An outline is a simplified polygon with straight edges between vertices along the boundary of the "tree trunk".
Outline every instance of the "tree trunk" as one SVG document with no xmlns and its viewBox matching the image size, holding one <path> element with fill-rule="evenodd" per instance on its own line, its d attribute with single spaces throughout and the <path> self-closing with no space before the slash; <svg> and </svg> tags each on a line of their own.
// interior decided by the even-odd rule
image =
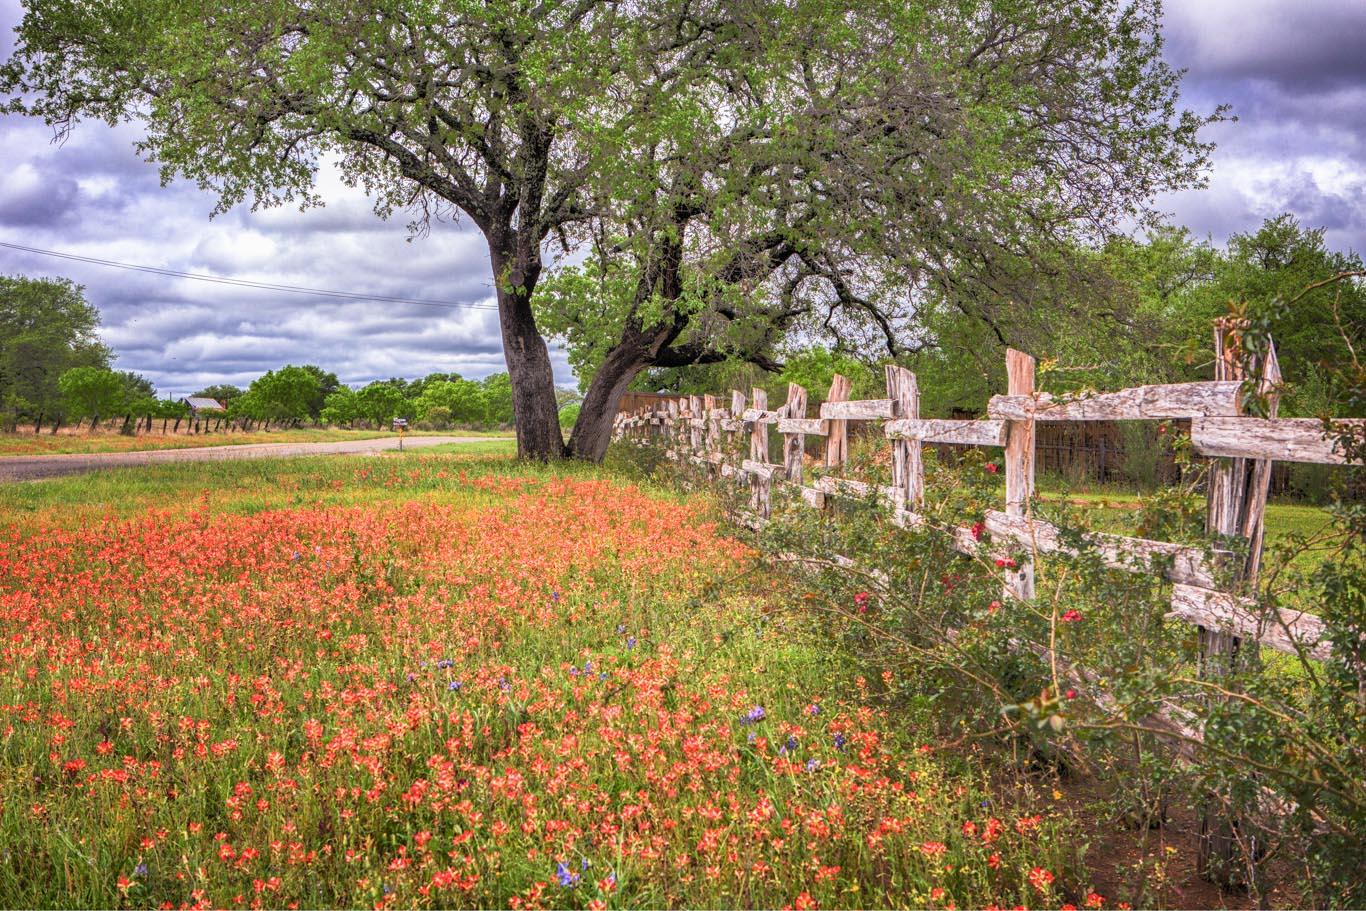
<svg viewBox="0 0 1366 911">
<path fill-rule="evenodd" d="M 40 412 L 35 422 L 33 434 L 38 435 L 41 431 L 45 415 L 43 412 Z"/>
<path fill-rule="evenodd" d="M 559 423 L 552 368 L 546 344 L 536 325 L 530 301 L 540 269 L 539 264 L 522 257 L 518 268 L 509 268 L 514 255 L 490 240 L 490 251 L 497 288 L 500 327 L 511 384 L 518 457 L 524 459 L 551 460 L 564 458 L 566 450 Z"/>
<path fill-rule="evenodd" d="M 57 417 L 56 417 L 50 430 L 50 435 L 55 435 L 62 424 L 62 417 L 60 411 Z"/>
<path fill-rule="evenodd" d="M 570 438 L 569 449 L 573 457 L 595 462 L 601 461 L 611 441 L 612 425 L 621 397 L 630 383 L 647 364 L 642 352 L 634 346 L 619 345 L 610 352 L 596 372 L 580 406 L 580 411 Z"/>
<path fill-rule="evenodd" d="M 93 433 L 97 430 L 99 417 L 97 412 L 92 417 L 89 432 Z"/>
</svg>

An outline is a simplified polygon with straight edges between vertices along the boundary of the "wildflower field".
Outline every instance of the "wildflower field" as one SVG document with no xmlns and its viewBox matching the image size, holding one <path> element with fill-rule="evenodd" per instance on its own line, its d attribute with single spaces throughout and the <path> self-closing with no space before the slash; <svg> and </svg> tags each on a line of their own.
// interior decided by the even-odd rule
<svg viewBox="0 0 1366 911">
<path fill-rule="evenodd" d="M 971 755 L 927 743 L 913 709 L 887 710 L 880 676 L 831 644 L 819 621 L 791 608 L 801 593 L 709 518 L 708 506 L 583 467 L 531 468 L 497 457 L 410 453 L 373 457 L 158 466 L 0 489 L 0 907 L 678 907 L 942 907 L 1102 905 L 1086 880 L 1075 822 L 1024 786 L 995 780 Z"/>
</svg>

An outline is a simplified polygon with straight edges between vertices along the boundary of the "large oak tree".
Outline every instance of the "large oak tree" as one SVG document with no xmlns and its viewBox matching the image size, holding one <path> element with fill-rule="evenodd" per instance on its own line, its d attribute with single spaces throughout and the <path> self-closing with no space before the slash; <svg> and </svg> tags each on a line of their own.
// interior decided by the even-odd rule
<svg viewBox="0 0 1366 911">
<path fill-rule="evenodd" d="M 986 308 L 1003 306 L 1022 262 L 1052 269 L 1053 250 L 1141 211 L 1155 191 L 1195 184 L 1207 150 L 1195 136 L 1203 119 L 1176 109 L 1177 75 L 1162 64 L 1154 0 L 938 0 L 832 3 L 813 0 L 536 0 L 224 0 L 207 9 L 164 0 L 31 0 L 20 28 L 15 55 L 0 71 L 0 87 L 16 96 L 9 106 L 68 129 L 82 117 L 139 119 L 146 127 L 143 154 L 221 194 L 221 204 L 316 203 L 314 176 L 328 155 L 373 196 L 380 214 L 410 210 L 419 229 L 435 215 L 457 210 L 477 226 L 489 244 L 521 455 L 546 458 L 563 454 L 545 329 L 592 351 L 579 359 L 593 374 L 569 448 L 580 457 L 600 458 L 619 394 L 641 369 L 738 357 L 764 361 L 786 331 L 873 333 L 894 353 L 912 344 L 916 294 L 930 282 L 969 282 Z M 557 290 L 532 304 L 551 250 L 588 258 L 577 295 Z"/>
</svg>

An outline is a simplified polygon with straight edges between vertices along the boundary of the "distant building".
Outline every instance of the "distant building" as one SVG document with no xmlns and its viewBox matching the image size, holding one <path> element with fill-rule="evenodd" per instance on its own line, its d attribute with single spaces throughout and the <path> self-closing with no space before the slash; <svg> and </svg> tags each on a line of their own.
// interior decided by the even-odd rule
<svg viewBox="0 0 1366 911">
<path fill-rule="evenodd" d="M 179 401 L 188 407 L 192 417 L 196 418 L 200 416 L 201 412 L 212 411 L 221 411 L 225 410 L 223 405 L 214 399 L 205 397 L 185 397 Z"/>
</svg>

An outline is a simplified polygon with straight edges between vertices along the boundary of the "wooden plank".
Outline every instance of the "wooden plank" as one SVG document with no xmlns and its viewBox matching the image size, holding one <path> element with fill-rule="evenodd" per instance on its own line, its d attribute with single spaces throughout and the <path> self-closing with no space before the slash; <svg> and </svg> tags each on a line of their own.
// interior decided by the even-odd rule
<svg viewBox="0 0 1366 911">
<path fill-rule="evenodd" d="M 719 425 L 723 431 L 736 432 L 743 430 L 744 422 L 738 419 L 727 419 L 720 420 Z"/>
<path fill-rule="evenodd" d="M 1191 426 L 1191 441 L 1196 452 L 1210 457 L 1243 458 L 1328 464 L 1347 464 L 1345 455 L 1337 446 L 1336 438 L 1325 434 L 1322 420 L 1312 418 L 1273 418 L 1238 417 L 1194 419 Z M 1334 421 L 1335 425 L 1359 432 L 1366 429 L 1366 419 L 1342 419 Z"/>
<path fill-rule="evenodd" d="M 847 434 L 847 424 L 842 420 L 832 420 L 828 423 L 825 450 L 825 466 L 834 467 L 845 465 L 848 457 Z M 851 388 L 851 380 L 835 373 L 825 405 L 847 401 Z"/>
<path fill-rule="evenodd" d="M 1035 459 L 1034 444 L 1034 421 L 1029 417 L 1011 421 L 1008 426 L 1005 458 L 1006 514 L 1013 517 L 1024 517 L 1026 507 L 1034 492 Z M 1008 393 L 1012 396 L 1029 398 L 1035 391 L 1035 358 L 1014 349 L 1007 349 L 1006 358 Z M 1035 593 L 1033 567 L 1030 561 L 1024 560 L 1016 571 L 1006 570 L 1005 594 L 1022 599 L 1032 599 Z"/>
<path fill-rule="evenodd" d="M 1260 611 L 1255 601 L 1204 588 L 1178 583 L 1173 585 L 1170 617 L 1242 639 L 1255 640 L 1268 647 L 1293 654 L 1297 654 L 1297 644 L 1310 657 L 1323 660 L 1331 655 L 1331 645 L 1324 637 L 1324 622 L 1315 615 L 1280 608 L 1276 613 Z"/>
<path fill-rule="evenodd" d="M 781 411 L 767 410 L 756 408 L 750 408 L 743 411 L 741 415 L 741 420 L 747 422 L 777 423 L 780 419 Z M 755 392 L 762 392 L 762 390 L 758 390 Z"/>
<path fill-rule="evenodd" d="M 893 418 L 898 416 L 894 399 L 876 399 L 874 400 L 837 401 L 828 401 L 820 407 L 820 417 L 829 420 L 871 420 Z"/>
<path fill-rule="evenodd" d="M 924 476 L 920 441 L 909 437 L 891 440 L 893 461 L 892 470 L 892 486 L 894 490 L 894 501 L 899 505 L 914 508 L 924 502 Z M 914 373 L 905 368 L 890 364 L 885 366 L 885 380 L 888 394 L 893 404 L 893 410 L 907 419 L 919 418 L 919 397 L 917 381 Z"/>
<path fill-rule="evenodd" d="M 741 464 L 741 469 L 748 474 L 769 482 L 775 478 L 782 479 L 784 472 L 784 465 L 761 462 L 751 459 L 744 459 Z"/>
<path fill-rule="evenodd" d="M 1236 381 L 1215 381 L 1144 386 L 1080 397 L 1058 398 L 1045 393 L 1039 395 L 1016 393 L 991 397 L 988 407 L 989 418 L 1009 420 L 1070 421 L 1171 419 L 1237 415 L 1240 383 Z"/>
<path fill-rule="evenodd" d="M 873 485 L 855 480 L 827 476 L 816 479 L 812 484 L 815 488 L 827 494 L 855 498 L 861 498 L 869 496 L 874 490 Z"/>
<path fill-rule="evenodd" d="M 801 484 L 805 451 L 805 436 L 799 432 L 784 432 L 783 451 L 783 459 L 787 478 L 796 483 Z M 798 384 L 790 383 L 788 387 L 787 400 L 782 410 L 787 419 L 800 418 L 804 419 L 808 406 L 806 390 Z"/>
<path fill-rule="evenodd" d="M 883 429 L 888 438 L 916 440 L 927 443 L 942 443 L 990 446 L 1005 446 L 1007 423 L 1001 420 L 896 419 L 888 422 Z"/>
<path fill-rule="evenodd" d="M 776 425 L 780 433 L 789 434 L 817 435 L 822 436 L 826 435 L 827 423 L 819 418 L 789 418 L 780 418 Z"/>
<path fill-rule="evenodd" d="M 1087 543 L 1094 548 L 1108 567 L 1143 574 L 1154 572 L 1153 563 L 1160 561 L 1166 564 L 1165 577 L 1171 581 L 1209 588 L 1215 584 L 1214 573 L 1202 549 L 1173 543 L 1100 533 L 1090 533 L 1085 536 Z M 1012 516 L 996 510 L 987 510 L 984 520 L 985 529 L 995 538 L 1010 539 L 1021 546 L 1043 553 L 1063 553 L 1075 555 L 1075 550 L 1063 544 L 1059 528 L 1050 523 L 1022 516 Z"/>
<path fill-rule="evenodd" d="M 823 510 L 825 506 L 825 495 L 823 491 L 811 487 L 803 486 L 800 490 L 802 501 L 809 507 L 819 510 Z"/>
</svg>

